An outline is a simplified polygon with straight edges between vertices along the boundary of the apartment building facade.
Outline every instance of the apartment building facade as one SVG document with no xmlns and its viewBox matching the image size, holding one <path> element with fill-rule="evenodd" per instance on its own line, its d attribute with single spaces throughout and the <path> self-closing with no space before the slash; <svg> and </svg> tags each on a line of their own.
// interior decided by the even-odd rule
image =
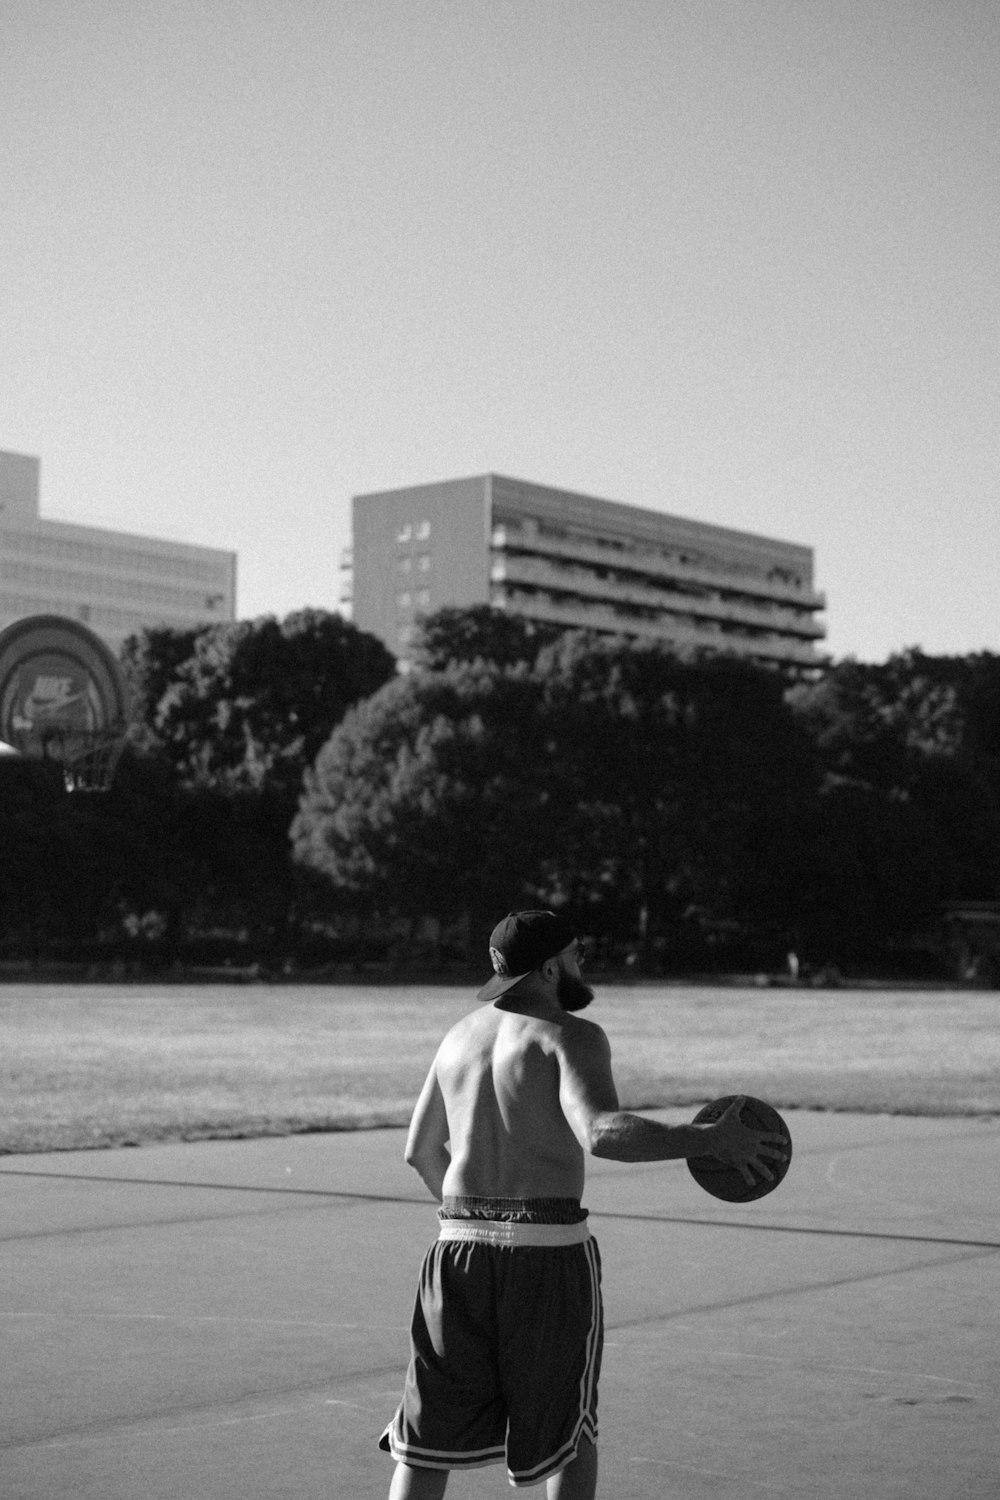
<svg viewBox="0 0 1000 1500">
<path fill-rule="evenodd" d="M 814 559 L 809 547 L 492 474 L 353 497 L 352 542 L 342 600 L 358 626 L 377 635 L 406 664 L 420 616 L 442 607 L 487 604 L 560 627 L 665 641 L 683 653 L 727 653 L 808 674 L 822 667 L 824 596 L 814 588 Z"/>
<path fill-rule="evenodd" d="M 180 629 L 235 620 L 236 601 L 236 553 L 41 518 L 39 514 L 39 459 L 0 451 L 0 628 L 31 614 L 55 614 L 78 620 L 90 627 L 116 651 L 125 637 L 146 626 L 168 626 Z"/>
</svg>

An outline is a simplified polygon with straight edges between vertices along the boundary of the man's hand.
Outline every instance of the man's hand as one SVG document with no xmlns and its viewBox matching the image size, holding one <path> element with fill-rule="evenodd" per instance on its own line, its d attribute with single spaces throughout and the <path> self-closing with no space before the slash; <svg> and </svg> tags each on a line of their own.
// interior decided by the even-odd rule
<svg viewBox="0 0 1000 1500">
<path fill-rule="evenodd" d="M 740 1114 L 747 1096 L 738 1096 L 717 1122 L 705 1128 L 706 1147 L 705 1153 L 735 1167 L 749 1186 L 754 1186 L 756 1182 L 751 1167 L 768 1182 L 774 1181 L 774 1176 L 766 1161 L 785 1161 L 787 1157 L 787 1145 L 782 1135 L 754 1130 L 741 1123 Z"/>
</svg>

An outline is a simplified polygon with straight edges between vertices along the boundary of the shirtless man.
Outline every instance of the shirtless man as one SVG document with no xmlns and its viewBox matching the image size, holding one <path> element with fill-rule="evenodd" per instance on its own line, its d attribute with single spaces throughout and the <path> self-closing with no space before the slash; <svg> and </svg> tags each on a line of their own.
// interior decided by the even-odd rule
<svg viewBox="0 0 1000 1500">
<path fill-rule="evenodd" d="M 411 1329 L 412 1355 L 402 1404 L 379 1443 L 398 1461 L 388 1500 L 442 1500 L 450 1471 L 505 1462 L 513 1486 L 546 1483 L 547 1500 L 593 1500 L 597 1488 L 597 1391 L 603 1335 L 599 1255 L 582 1207 L 586 1154 L 630 1163 L 712 1155 L 733 1164 L 752 1183 L 751 1167 L 771 1180 L 767 1160 L 782 1160 L 781 1137 L 749 1130 L 738 1119 L 741 1099 L 715 1124 L 670 1126 L 619 1109 L 607 1037 L 599 1026 L 577 1015 L 594 997 L 580 975 L 581 948 L 568 922 L 548 910 L 511 913 L 492 932 L 490 952 L 495 974 L 477 996 L 488 1005 L 465 1016 L 445 1035 L 412 1117 L 405 1155 L 440 1205 L 440 1237 L 425 1256 Z"/>
</svg>

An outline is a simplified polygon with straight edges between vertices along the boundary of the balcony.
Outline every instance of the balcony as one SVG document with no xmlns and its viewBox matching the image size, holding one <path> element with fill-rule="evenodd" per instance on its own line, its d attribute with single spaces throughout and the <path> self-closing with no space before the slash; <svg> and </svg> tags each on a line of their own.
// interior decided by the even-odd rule
<svg viewBox="0 0 1000 1500">
<path fill-rule="evenodd" d="M 706 591 L 686 592 L 612 577 L 605 580 L 583 567 L 565 567 L 544 559 L 520 555 L 496 556 L 491 565 L 491 581 L 577 597 L 586 601 L 631 604 L 665 615 L 709 622 L 721 622 L 811 640 L 823 639 L 825 628 L 803 610 L 785 609 L 768 599 L 757 604 L 729 602 Z"/>
<path fill-rule="evenodd" d="M 684 584 L 697 584 L 730 596 L 742 596 L 795 605 L 812 612 L 826 609 L 826 599 L 823 592 L 757 574 L 717 569 L 671 559 L 650 548 L 624 543 L 620 546 L 574 538 L 561 538 L 505 524 L 492 528 L 491 547 L 499 553 L 573 560 L 612 570 L 618 574 Z"/>
<path fill-rule="evenodd" d="M 826 659 L 809 644 L 775 636 L 757 636 L 741 635 L 704 625 L 696 626 L 668 619 L 648 620 L 624 616 L 608 606 L 553 601 L 536 596 L 501 596 L 498 592 L 491 601 L 495 606 L 525 617 L 554 624 L 566 629 L 578 629 L 633 638 L 662 641 L 679 651 L 692 654 L 733 655 L 743 659 L 816 671 L 826 665 Z"/>
</svg>

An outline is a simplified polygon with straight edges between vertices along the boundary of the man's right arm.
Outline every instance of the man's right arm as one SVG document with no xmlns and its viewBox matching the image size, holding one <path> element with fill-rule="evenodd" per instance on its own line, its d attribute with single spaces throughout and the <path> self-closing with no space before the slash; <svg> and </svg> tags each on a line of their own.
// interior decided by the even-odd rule
<svg viewBox="0 0 1000 1500">
<path fill-rule="evenodd" d="M 429 1071 L 412 1117 L 404 1154 L 406 1162 L 416 1170 L 437 1202 L 441 1201 L 444 1181 L 451 1159 L 449 1147 L 449 1128 L 446 1108 L 437 1076 L 437 1058 Z"/>
<path fill-rule="evenodd" d="M 777 1159 L 785 1154 L 765 1144 L 769 1141 L 779 1142 L 781 1137 L 761 1134 L 742 1125 L 738 1116 L 743 1099 L 738 1099 L 717 1123 L 668 1125 L 620 1108 L 611 1068 L 610 1046 L 603 1030 L 589 1020 L 567 1031 L 561 1062 L 560 1101 L 564 1114 L 584 1150 L 597 1157 L 625 1162 L 649 1162 L 711 1155 L 736 1166 L 748 1183 L 755 1181 L 749 1169 L 752 1165 L 768 1179 L 772 1176 L 764 1158 Z"/>
</svg>

